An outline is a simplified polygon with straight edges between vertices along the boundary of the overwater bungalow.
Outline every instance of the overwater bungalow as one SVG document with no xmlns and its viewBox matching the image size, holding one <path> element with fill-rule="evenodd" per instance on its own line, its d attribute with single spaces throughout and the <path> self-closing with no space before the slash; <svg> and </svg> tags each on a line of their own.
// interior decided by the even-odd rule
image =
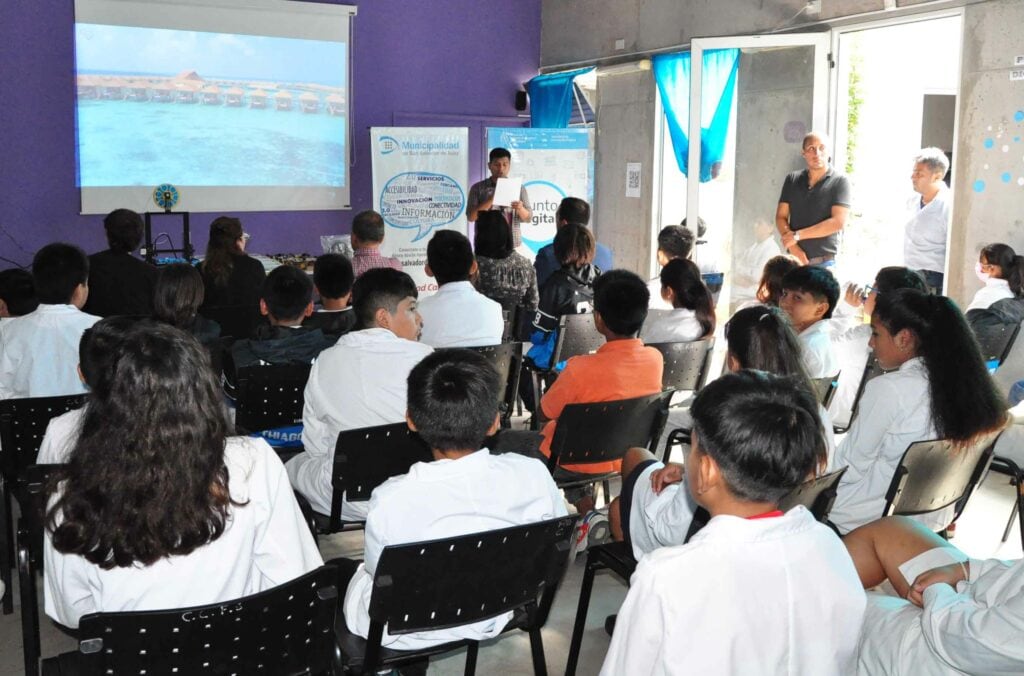
<svg viewBox="0 0 1024 676">
<path fill-rule="evenodd" d="M 78 75 L 76 79 L 76 87 L 77 97 L 81 99 L 93 99 L 98 98 L 100 94 L 97 82 L 93 76 L 87 75 Z"/>
<path fill-rule="evenodd" d="M 289 111 L 292 109 L 293 97 L 288 91 L 279 91 L 275 96 L 276 109 L 280 111 Z"/>
<path fill-rule="evenodd" d="M 314 94 L 310 92 L 305 92 L 300 95 L 299 99 L 301 107 L 304 113 L 317 113 L 319 110 L 320 102 L 318 97 Z"/>
<path fill-rule="evenodd" d="M 120 100 L 124 99 L 125 82 L 117 78 L 105 78 L 100 89 L 100 97 L 109 100 Z"/>
<path fill-rule="evenodd" d="M 126 82 L 126 99 L 133 101 L 148 101 L 149 99 L 148 83 L 142 80 L 135 80 Z"/>
<path fill-rule="evenodd" d="M 202 103 L 206 105 L 219 105 L 222 103 L 221 92 L 220 88 L 215 85 L 205 85 L 200 91 Z"/>
<path fill-rule="evenodd" d="M 194 83 L 181 81 L 175 81 L 174 86 L 176 94 L 176 101 L 179 103 L 195 103 L 197 100 L 198 85 Z"/>
<path fill-rule="evenodd" d="M 172 85 L 169 81 L 162 81 L 152 86 L 152 95 L 151 100 L 159 102 L 172 102 L 174 99 L 174 89 Z"/>
<path fill-rule="evenodd" d="M 238 107 L 242 106 L 243 104 L 244 91 L 238 87 L 230 87 L 225 93 L 227 106 Z"/>
<path fill-rule="evenodd" d="M 249 92 L 249 102 L 250 108 L 257 109 L 265 109 L 267 105 L 267 92 L 261 89 L 257 89 Z"/>
<path fill-rule="evenodd" d="M 329 115 L 336 116 L 344 115 L 344 98 L 338 94 L 331 94 L 326 97 L 326 108 Z"/>
</svg>

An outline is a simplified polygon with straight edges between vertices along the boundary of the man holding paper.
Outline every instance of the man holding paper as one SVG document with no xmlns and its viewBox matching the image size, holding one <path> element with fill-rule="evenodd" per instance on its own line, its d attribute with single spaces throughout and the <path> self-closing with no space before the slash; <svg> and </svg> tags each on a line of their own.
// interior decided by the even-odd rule
<svg viewBox="0 0 1024 676">
<path fill-rule="evenodd" d="M 488 167 L 491 173 L 489 178 L 474 184 L 469 190 L 466 213 L 469 221 L 476 221 L 480 211 L 498 210 L 502 212 L 510 226 L 515 247 L 519 247 L 521 243 L 520 222 L 529 222 L 532 217 L 532 209 L 521 177 L 509 178 L 511 163 L 511 152 L 501 147 L 490 150 Z"/>
</svg>

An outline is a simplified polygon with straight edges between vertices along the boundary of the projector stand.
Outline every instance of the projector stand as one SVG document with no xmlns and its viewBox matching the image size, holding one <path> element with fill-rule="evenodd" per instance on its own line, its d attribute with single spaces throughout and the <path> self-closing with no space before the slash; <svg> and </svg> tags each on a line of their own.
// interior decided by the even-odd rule
<svg viewBox="0 0 1024 676">
<path fill-rule="evenodd" d="M 148 212 L 144 213 L 145 235 L 145 260 L 152 264 L 156 264 L 158 254 L 179 254 L 184 261 L 190 263 L 194 253 L 190 238 L 189 212 L 171 212 L 169 209 L 161 212 Z M 173 248 L 159 249 L 155 248 L 152 236 L 152 217 L 165 215 L 176 215 L 182 217 L 182 248 Z"/>
</svg>

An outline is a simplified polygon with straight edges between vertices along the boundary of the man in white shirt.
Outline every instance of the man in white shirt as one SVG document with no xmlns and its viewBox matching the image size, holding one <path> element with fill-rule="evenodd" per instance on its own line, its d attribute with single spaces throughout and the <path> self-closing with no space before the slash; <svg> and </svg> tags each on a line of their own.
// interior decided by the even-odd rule
<svg viewBox="0 0 1024 676">
<path fill-rule="evenodd" d="M 413 369 L 408 378 L 408 425 L 431 447 L 435 461 L 414 464 L 408 474 L 390 479 L 373 491 L 365 532 L 364 561 L 351 578 L 344 601 L 344 618 L 350 631 L 366 638 L 370 623 L 368 612 L 376 566 L 385 546 L 425 540 L 432 540 L 526 524 L 566 515 L 565 502 L 542 461 L 513 453 L 494 455 L 481 444 L 499 429 L 497 394 L 503 384 L 485 357 L 467 350 L 452 350 L 431 354 Z M 511 617 L 510 612 L 474 623 L 435 631 L 390 635 L 385 628 L 382 645 L 395 650 L 418 649 L 460 639 L 486 640 L 500 634 Z"/>
<path fill-rule="evenodd" d="M 911 178 L 915 195 L 908 204 L 911 216 L 905 226 L 904 257 L 906 266 L 921 273 L 932 293 L 941 294 L 942 290 L 945 265 L 947 233 L 951 218 L 952 200 L 951 192 L 943 180 L 950 164 L 944 152 L 938 148 L 930 147 L 921 150 L 915 159 L 914 169 Z"/>
<path fill-rule="evenodd" d="M 779 305 L 789 317 L 801 341 L 803 362 L 808 376 L 815 379 L 835 376 L 839 371 L 839 362 L 832 347 L 830 320 L 839 298 L 839 284 L 828 269 L 815 266 L 803 266 L 786 273 L 782 283 L 783 292 Z"/>
<path fill-rule="evenodd" d="M 54 243 L 41 248 L 33 259 L 33 278 L 39 303 L 36 310 L 24 316 L 5 320 L 0 347 L 0 399 L 70 395 L 83 393 L 87 390 L 78 375 L 79 342 L 83 332 L 101 318 L 80 311 L 88 296 L 88 259 L 82 250 L 70 244 Z"/>
<path fill-rule="evenodd" d="M 423 298 L 419 303 L 419 310 L 423 320 L 422 342 L 435 348 L 488 346 L 501 343 L 504 325 L 501 305 L 478 292 L 470 280 L 476 274 L 477 264 L 468 238 L 454 230 L 440 230 L 434 234 L 427 247 L 426 273 L 437 280 L 439 288 L 433 296 Z"/>
<path fill-rule="evenodd" d="M 408 274 L 389 268 L 374 268 L 359 276 L 353 288 L 354 310 L 363 329 L 344 334 L 335 345 L 323 351 L 313 365 L 305 388 L 302 439 L 304 451 L 289 461 L 286 468 L 293 487 L 308 500 L 316 512 L 330 514 L 333 491 L 331 481 L 337 437 L 341 431 L 401 422 L 406 411 L 406 379 L 413 366 L 432 352 L 432 348 L 419 342 L 421 319 L 417 309 L 417 288 Z M 365 519 L 366 503 L 344 501 L 341 518 L 348 520 Z"/>
<path fill-rule="evenodd" d="M 764 219 L 758 218 L 755 223 L 753 229 L 756 241 L 741 254 L 737 260 L 733 275 L 733 282 L 732 301 L 736 303 L 754 300 L 763 273 L 763 269 L 767 261 L 781 253 L 779 247 L 774 238 L 775 229 L 771 223 Z"/>
</svg>

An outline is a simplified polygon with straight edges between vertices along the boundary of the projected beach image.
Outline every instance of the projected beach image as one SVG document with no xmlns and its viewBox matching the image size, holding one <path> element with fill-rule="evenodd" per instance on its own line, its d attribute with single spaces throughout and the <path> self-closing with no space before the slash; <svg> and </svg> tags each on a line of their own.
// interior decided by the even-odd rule
<svg viewBox="0 0 1024 676">
<path fill-rule="evenodd" d="M 339 42 L 90 24 L 76 24 L 77 133 L 80 187 L 151 186 L 166 182 L 186 186 L 344 186 L 345 174 L 347 45 Z"/>
</svg>

